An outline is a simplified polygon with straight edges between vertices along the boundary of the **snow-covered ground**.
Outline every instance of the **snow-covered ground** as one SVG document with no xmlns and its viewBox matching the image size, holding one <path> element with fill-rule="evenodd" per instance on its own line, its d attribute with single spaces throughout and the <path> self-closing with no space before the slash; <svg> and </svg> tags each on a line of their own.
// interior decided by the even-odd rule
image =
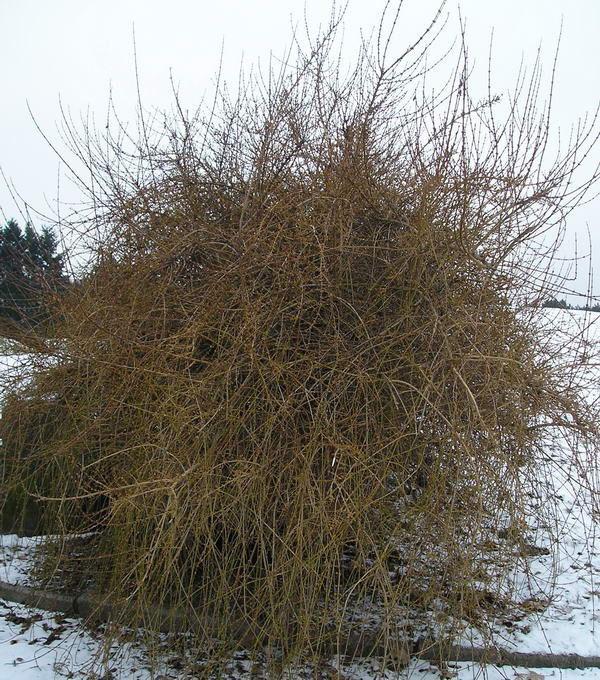
<svg viewBox="0 0 600 680">
<path fill-rule="evenodd" d="M 550 444 L 552 474 L 549 481 L 556 504 L 551 515 L 555 523 L 552 531 L 561 538 L 557 545 L 545 545 L 543 521 L 532 539 L 538 547 L 549 549 L 549 554 L 532 555 L 527 560 L 527 572 L 521 575 L 521 599 L 531 602 L 531 608 L 523 607 L 523 617 L 504 619 L 500 615 L 494 626 L 496 640 L 504 649 L 527 652 L 600 656 L 600 537 L 596 538 L 600 517 L 600 500 L 581 484 L 581 471 L 574 467 L 567 444 L 558 441 Z M 152 678 L 180 680 L 196 677 L 210 677 L 208 669 L 196 660 L 192 668 L 177 654 L 167 637 L 161 638 L 162 654 L 150 663 L 143 640 L 134 638 L 110 649 L 105 649 L 102 633 L 82 629 L 79 621 L 13 604 L 0 600 L 0 680 L 11 678 L 29 680 L 60 677 L 146 680 Z M 553 678 L 567 680 L 600 678 L 600 669 L 564 670 L 548 668 L 530 669 L 471 664 L 451 664 L 443 670 L 416 660 L 400 672 L 380 671 L 377 659 L 341 660 L 331 659 L 318 669 L 301 666 L 289 671 L 287 678 L 336 678 L 340 680 L 374 680 L 378 678 L 418 678 L 424 680 L 455 677 L 460 680 L 513 678 L 536 680 Z M 0 581 L 26 584 L 39 540 L 5 535 L 0 541 Z M 547 319 L 560 322 L 553 341 L 561 345 L 560 324 L 569 329 L 580 328 L 582 336 L 600 341 L 600 315 L 586 315 L 582 313 L 548 312 Z M 247 653 L 241 651 L 231 658 L 225 677 L 236 679 L 265 677 L 264 667 L 254 664 Z M 600 369 L 590 363 L 588 399 L 600 399 Z M 541 607 L 536 605 L 547 593 L 552 582 L 550 602 Z M 586 473 L 598 475 L 598 461 L 594 459 Z M 548 513 L 532 504 L 532 511 L 547 519 Z M 477 636 L 467 631 L 464 639 L 478 642 Z M 15 359 L 6 359 L 8 371 L 14 365 Z M 575 351 L 587 352 L 584 344 Z"/>
<path fill-rule="evenodd" d="M 57 678 L 91 678 L 95 680 L 185 680 L 210 676 L 200 661 L 187 670 L 179 655 L 169 650 L 169 641 L 165 638 L 161 663 L 152 666 L 142 642 L 127 642 L 108 650 L 103 648 L 102 634 L 82 630 L 77 620 L 0 601 L 0 679 L 5 680 L 53 680 Z M 512 679 L 533 680 L 590 680 L 600 677 L 600 669 L 564 670 L 543 668 L 533 669 L 485 666 L 463 663 L 449 665 L 443 672 L 426 662 L 413 660 L 410 665 L 399 673 L 392 670 L 381 671 L 377 659 L 362 659 L 339 663 L 332 658 L 318 669 L 298 666 L 283 677 L 293 680 L 333 679 L 338 680 L 391 680 L 395 678 L 418 680 L 438 680 L 442 677 L 464 680 L 499 680 Z M 247 678 L 265 678 L 264 671 L 253 665 L 246 653 L 240 652 L 232 657 L 224 674 L 218 677 L 240 680 Z"/>
</svg>

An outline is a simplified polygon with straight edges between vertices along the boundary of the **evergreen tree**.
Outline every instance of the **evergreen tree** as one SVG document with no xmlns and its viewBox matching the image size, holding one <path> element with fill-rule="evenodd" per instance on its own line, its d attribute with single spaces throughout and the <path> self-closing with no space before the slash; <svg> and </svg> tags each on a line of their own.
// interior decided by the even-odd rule
<svg viewBox="0 0 600 680">
<path fill-rule="evenodd" d="M 39 233 L 28 223 L 23 231 L 15 220 L 11 218 L 0 231 L 0 320 L 23 325 L 35 325 L 47 319 L 49 314 L 47 295 L 57 291 L 69 282 L 64 272 L 64 257 L 58 250 L 58 239 L 49 227 L 44 227 Z"/>
</svg>

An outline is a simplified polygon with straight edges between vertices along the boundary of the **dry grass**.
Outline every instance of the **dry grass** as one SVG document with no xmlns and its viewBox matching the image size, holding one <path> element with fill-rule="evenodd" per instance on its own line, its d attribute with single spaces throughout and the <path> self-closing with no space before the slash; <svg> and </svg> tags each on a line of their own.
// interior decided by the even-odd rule
<svg viewBox="0 0 600 680">
<path fill-rule="evenodd" d="M 157 626 L 156 604 L 184 613 L 200 641 L 213 636 L 232 644 L 275 645 L 288 654 L 318 655 L 337 645 L 343 631 L 358 627 L 349 614 L 371 602 L 389 644 L 411 632 L 398 623 L 405 611 L 437 611 L 440 625 L 468 617 L 486 628 L 486 603 L 503 598 L 510 564 L 499 574 L 486 549 L 502 527 L 526 526 L 529 488 L 541 475 L 545 434 L 551 427 L 576 434 L 575 455 L 584 460 L 597 435 L 593 415 L 576 390 L 577 366 L 561 366 L 543 350 L 534 310 L 525 304 L 549 290 L 552 249 L 542 254 L 535 244 L 567 215 L 596 179 L 573 184 L 580 158 L 595 144 L 595 128 L 584 128 L 560 157 L 547 161 L 548 111 L 537 102 L 541 71 L 517 85 L 514 106 L 470 100 L 465 52 L 445 90 L 435 97 L 419 89 L 436 34 L 435 23 L 400 60 L 387 53 L 396 18 L 387 13 L 375 42 L 362 50 L 351 74 L 343 76 L 334 59 L 338 22 L 280 70 L 249 80 L 235 101 L 222 92 L 212 108 L 193 117 L 141 118 L 139 140 L 106 133 L 104 139 L 69 128 L 71 143 L 91 169 L 93 210 L 85 224 L 74 224 L 93 252 L 88 275 L 63 303 L 55 343 L 40 350 L 54 357 L 19 393 L 1 421 L 8 485 L 15 480 L 43 502 L 49 521 L 65 533 L 98 531 L 80 562 L 81 577 L 92 578 L 99 594 L 126 603 L 121 624 Z"/>
</svg>

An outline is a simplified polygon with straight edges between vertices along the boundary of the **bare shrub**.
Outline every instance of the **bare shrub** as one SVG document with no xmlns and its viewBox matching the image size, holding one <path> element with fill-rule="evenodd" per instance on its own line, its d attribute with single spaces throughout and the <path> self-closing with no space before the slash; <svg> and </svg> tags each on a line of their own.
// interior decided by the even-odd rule
<svg viewBox="0 0 600 680">
<path fill-rule="evenodd" d="M 399 58 L 389 52 L 397 15 L 384 15 L 376 40 L 363 47 L 349 75 L 336 60 L 338 21 L 277 70 L 248 79 L 234 99 L 222 87 L 213 106 L 193 116 L 141 116 L 137 140 L 114 127 L 101 135 L 67 126 L 70 143 L 90 170 L 91 213 L 84 223 L 73 224 L 93 253 L 87 277 L 64 300 L 56 342 L 43 350 L 55 357 L 25 388 L 24 409 L 16 408 L 1 423 L 8 471 L 38 497 L 64 533 L 96 531 L 78 567 L 101 597 L 120 605 L 120 624 L 160 626 L 159 606 L 171 607 L 201 642 L 213 637 L 234 645 L 275 646 L 287 653 L 324 654 L 371 625 L 389 648 L 414 635 L 415 615 L 436 613 L 435 632 L 450 635 L 455 621 L 472 621 L 485 633 L 491 606 L 515 606 L 506 582 L 514 561 L 489 559 L 501 528 L 523 541 L 532 486 L 540 493 L 548 430 L 575 434 L 574 457 L 582 462 L 598 436 L 591 408 L 577 391 L 577 368 L 549 358 L 531 300 L 542 300 L 555 283 L 548 274 L 553 251 L 538 244 L 584 197 L 597 177 L 574 184 L 574 174 L 596 140 L 595 122 L 581 128 L 559 155 L 550 153 L 549 105 L 539 104 L 540 68 L 537 64 L 529 81 L 520 80 L 509 106 L 494 97 L 472 101 L 464 45 L 447 87 L 435 96 L 422 86 L 438 30 L 438 20 Z"/>
</svg>

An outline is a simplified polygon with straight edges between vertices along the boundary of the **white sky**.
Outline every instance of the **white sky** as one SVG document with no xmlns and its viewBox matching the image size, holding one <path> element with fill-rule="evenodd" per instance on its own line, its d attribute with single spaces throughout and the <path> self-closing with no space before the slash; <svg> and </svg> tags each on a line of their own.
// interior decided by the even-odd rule
<svg viewBox="0 0 600 680">
<path fill-rule="evenodd" d="M 170 70 L 186 106 L 193 110 L 205 92 L 209 92 L 224 44 L 224 78 L 235 83 L 242 56 L 246 65 L 268 58 L 270 51 L 279 56 L 288 43 L 292 24 L 302 24 L 305 6 L 309 24 L 314 27 L 328 18 L 330 5 L 320 0 L 119 0 L 0 0 L 0 91 L 3 95 L 0 111 L 0 167 L 22 198 L 34 209 L 46 214 L 56 212 L 59 175 L 61 200 L 76 201 L 78 197 L 62 171 L 58 159 L 37 130 L 27 108 L 28 103 L 39 125 L 60 150 L 64 150 L 57 130 L 61 116 L 58 97 L 76 120 L 88 112 L 99 121 L 105 118 L 110 88 L 122 118 L 134 120 L 136 94 L 132 36 L 134 25 L 144 106 L 168 109 L 172 104 Z M 553 122 L 565 132 L 584 114 L 594 112 L 600 101 L 600 0 L 461 0 L 460 7 L 466 22 L 470 54 L 485 77 L 490 36 L 494 28 L 494 81 L 498 92 L 509 88 L 521 62 L 532 63 L 541 44 L 545 74 L 549 77 L 562 18 L 563 24 Z M 579 233 L 579 255 L 587 248 L 586 228 L 591 232 L 596 279 L 595 292 L 600 293 L 600 199 L 596 199 L 572 216 L 569 226 L 570 237 L 565 254 L 572 252 L 574 234 Z M 368 32 L 378 20 L 383 0 L 351 0 L 345 23 L 345 45 L 349 51 L 358 43 L 360 27 Z M 406 0 L 396 44 L 398 51 L 423 28 L 438 6 L 438 0 Z M 16 205 L 7 187 L 0 181 L 0 217 L 18 217 L 23 206 Z M 446 9 L 450 15 L 447 40 L 458 30 L 458 2 L 450 2 Z M 580 265 L 577 287 L 584 290 L 587 283 L 587 263 Z M 600 146 L 593 161 L 600 162 Z M 35 224 L 43 224 L 43 218 L 34 218 Z"/>
</svg>

